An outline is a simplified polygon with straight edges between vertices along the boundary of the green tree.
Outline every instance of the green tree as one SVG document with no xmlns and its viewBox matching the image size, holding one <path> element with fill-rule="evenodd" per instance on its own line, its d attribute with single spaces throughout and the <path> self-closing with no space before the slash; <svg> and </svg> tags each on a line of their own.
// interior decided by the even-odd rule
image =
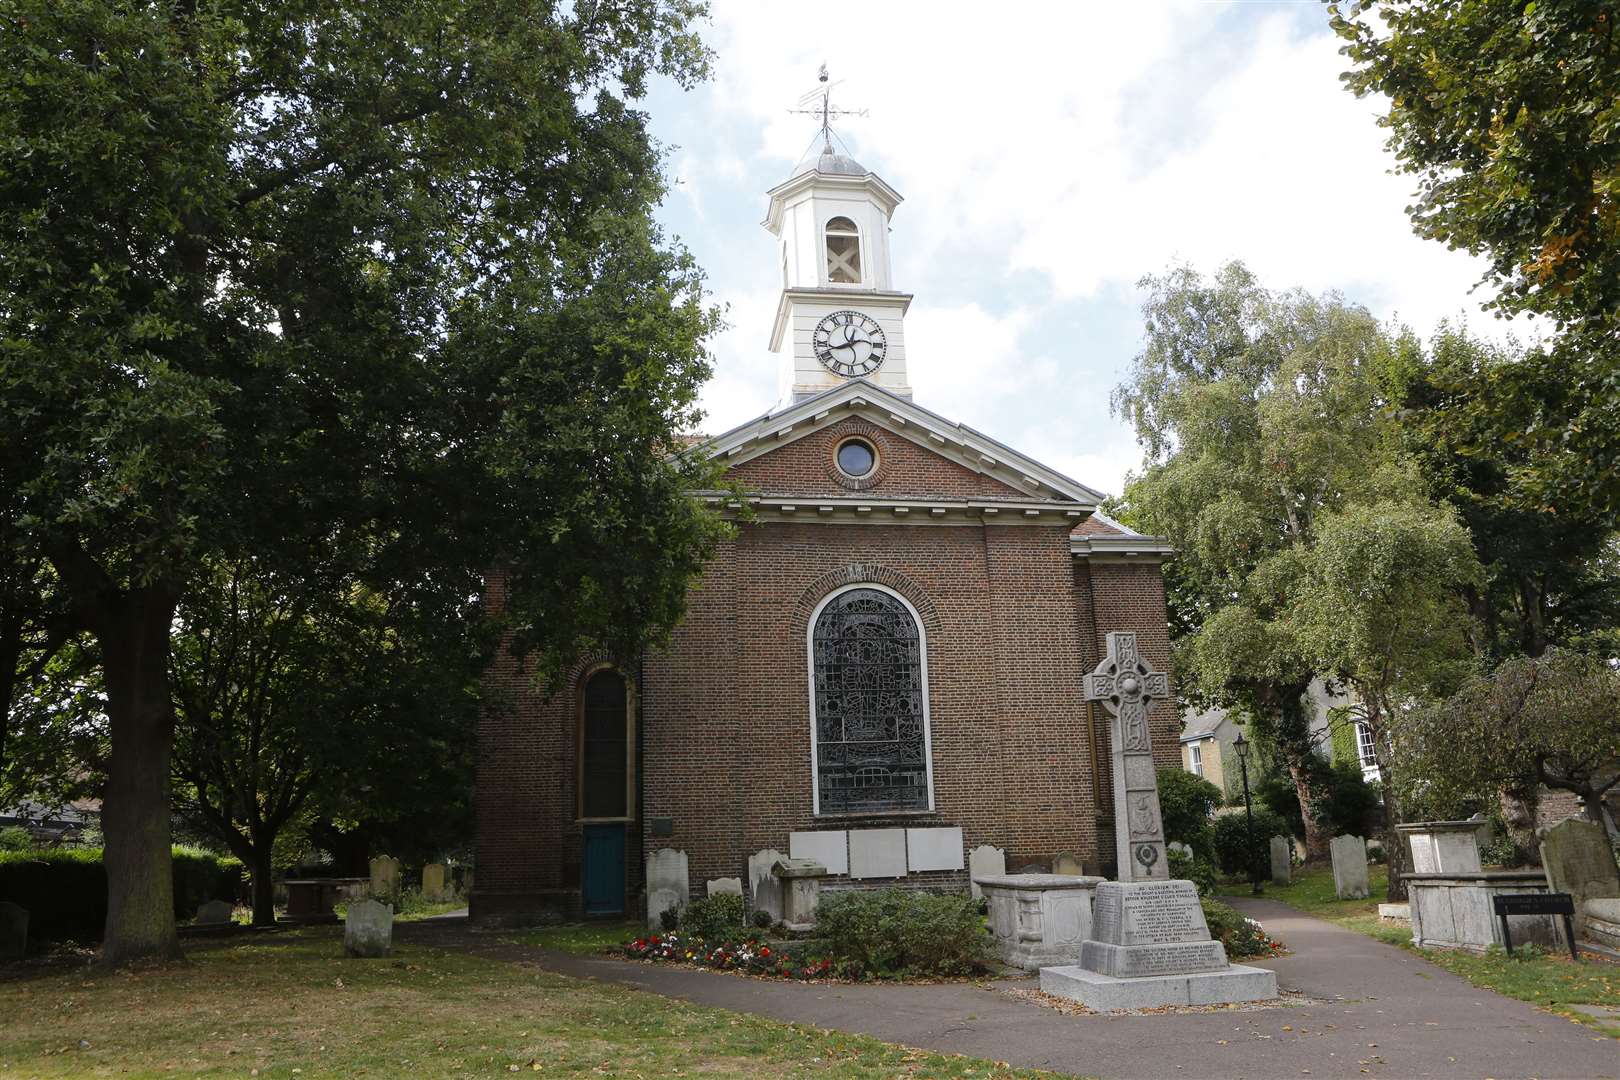
<svg viewBox="0 0 1620 1080">
<path fill-rule="evenodd" d="M 1513 657 L 1488 674 L 1474 676 L 1454 696 L 1413 714 L 1399 729 L 1393 746 L 1408 786 L 1421 787 L 1428 798 L 1459 802 L 1488 795 L 1506 784 L 1541 785 L 1577 793 L 1587 816 L 1617 834 L 1603 807 L 1603 795 L 1620 783 L 1620 675 L 1607 660 L 1553 649 L 1539 658 Z"/>
<path fill-rule="evenodd" d="M 1604 516 L 1612 523 L 1620 505 L 1620 360 L 1620 43 L 1614 34 L 1615 9 L 1586 0 L 1349 0 L 1330 4 L 1331 20 L 1354 67 L 1342 77 L 1354 93 L 1388 100 L 1381 120 L 1402 170 L 1418 177 L 1418 193 L 1408 212 L 1418 234 L 1486 257 L 1496 297 L 1488 305 L 1506 313 L 1533 312 L 1551 319 L 1561 332 L 1555 341 L 1477 383 L 1470 446 L 1488 455 L 1497 444 L 1523 448 L 1526 459 L 1517 466 L 1526 507 L 1548 506 Z"/>
<path fill-rule="evenodd" d="M 1610 513 L 1585 506 L 1554 506 L 1538 496 L 1533 485 L 1539 465 L 1526 442 L 1498 436 L 1499 429 L 1524 430 L 1536 422 L 1522 411 L 1527 403 L 1559 393 L 1558 379 L 1525 394 L 1525 380 L 1546 378 L 1535 352 L 1479 340 L 1461 329 L 1442 324 L 1426 349 L 1408 336 L 1392 354 L 1385 384 L 1399 415 L 1402 447 L 1416 461 L 1429 495 L 1454 507 L 1468 527 L 1484 570 L 1480 581 L 1465 584 L 1462 593 L 1472 617 L 1472 645 L 1485 671 L 1513 656 L 1540 656 L 1550 645 L 1613 655 L 1620 641 L 1620 546 Z M 1519 863 L 1538 863 L 1536 786 L 1511 781 L 1496 794 Z"/>
<path fill-rule="evenodd" d="M 1318 516 L 1402 483 L 1401 471 L 1388 465 L 1376 374 L 1389 342 L 1370 314 L 1335 297 L 1267 291 L 1241 263 L 1223 265 L 1209 281 L 1185 266 L 1144 280 L 1146 344 L 1113 400 L 1116 411 L 1131 420 L 1148 459 L 1144 472 L 1128 481 L 1124 499 L 1135 527 L 1168 536 L 1177 549 L 1174 595 L 1184 614 L 1172 620 L 1182 693 L 1244 710 L 1263 739 L 1274 746 L 1299 793 L 1311 857 L 1326 857 L 1327 841 L 1311 809 L 1319 796 L 1321 761 L 1315 752 L 1306 690 L 1317 671 L 1284 614 L 1287 600 L 1262 573 L 1275 556 L 1309 545 Z"/>
<path fill-rule="evenodd" d="M 1215 811 L 1223 803 L 1224 795 L 1220 788 L 1204 778 L 1177 767 L 1166 767 L 1156 771 L 1165 840 L 1187 844 L 1196 857 L 1208 860 L 1213 858 L 1213 840 L 1212 823 Z"/>
<path fill-rule="evenodd" d="M 14 0 L 2 16 L 0 70 L 0 456 L 19 495 L 6 506 L 22 547 L 45 555 L 72 629 L 93 635 L 104 678 L 109 741 L 104 819 L 110 895 L 103 961 L 176 954 L 169 866 L 170 753 L 174 715 L 168 657 L 173 617 L 212 563 L 251 558 L 293 577 L 353 577 L 403 602 L 477 595 L 485 569 L 500 562 L 516 640 L 552 669 L 582 647 L 632 651 L 671 625 L 720 525 L 684 497 L 704 466 L 669 455 L 708 369 L 702 342 L 716 324 L 690 259 L 664 242 L 649 215 L 662 190 L 658 155 L 634 102 L 655 72 L 686 82 L 703 75 L 708 56 L 687 28 L 699 9 L 686 0 L 560 5 L 521 0 L 412 0 L 386 5 L 299 0 L 278 4 L 116 4 L 106 0 Z"/>
<path fill-rule="evenodd" d="M 1310 544 L 1280 555 L 1263 571 L 1272 588 L 1289 596 L 1284 618 L 1315 668 L 1354 690 L 1353 716 L 1368 728 L 1383 782 L 1390 900 L 1402 898 L 1403 846 L 1394 828 L 1400 820 L 1390 743 L 1404 710 L 1455 688 L 1466 675 L 1473 657 L 1468 647 L 1468 615 L 1460 595 L 1464 586 L 1477 583 L 1481 575 L 1470 535 L 1451 510 L 1423 502 L 1383 501 L 1352 505 L 1320 515 Z"/>
<path fill-rule="evenodd" d="M 287 826 L 310 817 L 375 821 L 403 813 L 455 814 L 470 786 L 480 653 L 469 639 L 470 613 L 420 612 L 390 604 L 387 597 L 341 582 L 284 581 L 246 562 L 220 567 L 199 582 L 180 606 L 170 658 L 178 721 L 173 757 L 176 808 L 240 859 L 251 873 L 254 923 L 273 924 L 272 853 Z"/>
</svg>

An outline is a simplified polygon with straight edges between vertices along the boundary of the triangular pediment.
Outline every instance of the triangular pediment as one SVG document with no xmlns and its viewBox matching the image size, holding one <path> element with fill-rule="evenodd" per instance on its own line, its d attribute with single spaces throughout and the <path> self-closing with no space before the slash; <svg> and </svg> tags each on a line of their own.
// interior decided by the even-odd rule
<svg viewBox="0 0 1620 1080">
<path fill-rule="evenodd" d="M 983 492 L 984 497 L 1007 501 L 1021 500 L 1070 506 L 1089 514 L 1105 496 L 964 424 L 957 423 L 867 381 L 857 378 L 812 397 L 763 415 L 691 448 L 688 453 L 704 453 L 732 470 L 854 418 L 995 484 Z"/>
</svg>

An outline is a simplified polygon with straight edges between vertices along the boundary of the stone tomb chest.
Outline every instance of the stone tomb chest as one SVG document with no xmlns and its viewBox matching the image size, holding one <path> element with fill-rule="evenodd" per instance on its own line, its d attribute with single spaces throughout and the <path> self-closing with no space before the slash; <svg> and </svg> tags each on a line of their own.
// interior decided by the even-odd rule
<svg viewBox="0 0 1620 1080">
<path fill-rule="evenodd" d="M 1029 970 L 1052 964 L 1073 963 L 1079 959 L 1082 944 L 1091 933 L 1093 893 L 1103 877 L 1031 873 L 976 876 L 973 880 L 987 900 L 990 926 L 997 955 L 1007 964 Z"/>
</svg>

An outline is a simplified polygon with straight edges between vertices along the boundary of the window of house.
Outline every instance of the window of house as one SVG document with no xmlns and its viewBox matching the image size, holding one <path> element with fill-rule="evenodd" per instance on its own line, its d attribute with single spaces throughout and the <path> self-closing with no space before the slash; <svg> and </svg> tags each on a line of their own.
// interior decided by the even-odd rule
<svg viewBox="0 0 1620 1080">
<path fill-rule="evenodd" d="M 827 274 L 830 283 L 861 283 L 860 241 L 858 231 L 852 220 L 845 217 L 834 217 L 828 221 L 825 232 L 827 248 Z"/>
<path fill-rule="evenodd" d="M 1374 740 L 1371 731 L 1365 723 L 1357 722 L 1356 727 L 1358 753 L 1361 766 L 1365 769 L 1374 767 L 1376 763 Z"/>
<path fill-rule="evenodd" d="M 932 808 L 926 685 L 926 645 L 916 614 L 898 595 L 874 586 L 854 586 L 831 595 L 813 616 L 810 637 L 812 687 L 813 761 L 817 814 L 840 814 L 924 811 Z"/>
<path fill-rule="evenodd" d="M 1201 743 L 1189 743 L 1190 771 L 1200 777 L 1204 776 L 1204 768 Z"/>
<path fill-rule="evenodd" d="M 580 815 L 583 819 L 629 817 L 630 714 L 626 679 L 618 671 L 605 668 L 594 673 L 587 679 L 583 692 L 580 753 Z"/>
</svg>

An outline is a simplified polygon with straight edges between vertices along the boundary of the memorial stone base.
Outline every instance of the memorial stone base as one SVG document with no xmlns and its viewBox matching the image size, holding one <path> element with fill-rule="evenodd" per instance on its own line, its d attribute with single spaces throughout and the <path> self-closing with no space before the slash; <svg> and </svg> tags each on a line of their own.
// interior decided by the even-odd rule
<svg viewBox="0 0 1620 1080">
<path fill-rule="evenodd" d="M 1096 887 L 1092 916 L 1092 937 L 1083 943 L 1080 964 L 1041 968 L 1042 991 L 1079 1002 L 1096 1011 L 1230 1003 L 1269 999 L 1277 996 L 1276 974 L 1266 969 L 1228 963 L 1223 944 L 1210 937 L 1194 885 L 1187 881 L 1103 882 Z"/>
</svg>

